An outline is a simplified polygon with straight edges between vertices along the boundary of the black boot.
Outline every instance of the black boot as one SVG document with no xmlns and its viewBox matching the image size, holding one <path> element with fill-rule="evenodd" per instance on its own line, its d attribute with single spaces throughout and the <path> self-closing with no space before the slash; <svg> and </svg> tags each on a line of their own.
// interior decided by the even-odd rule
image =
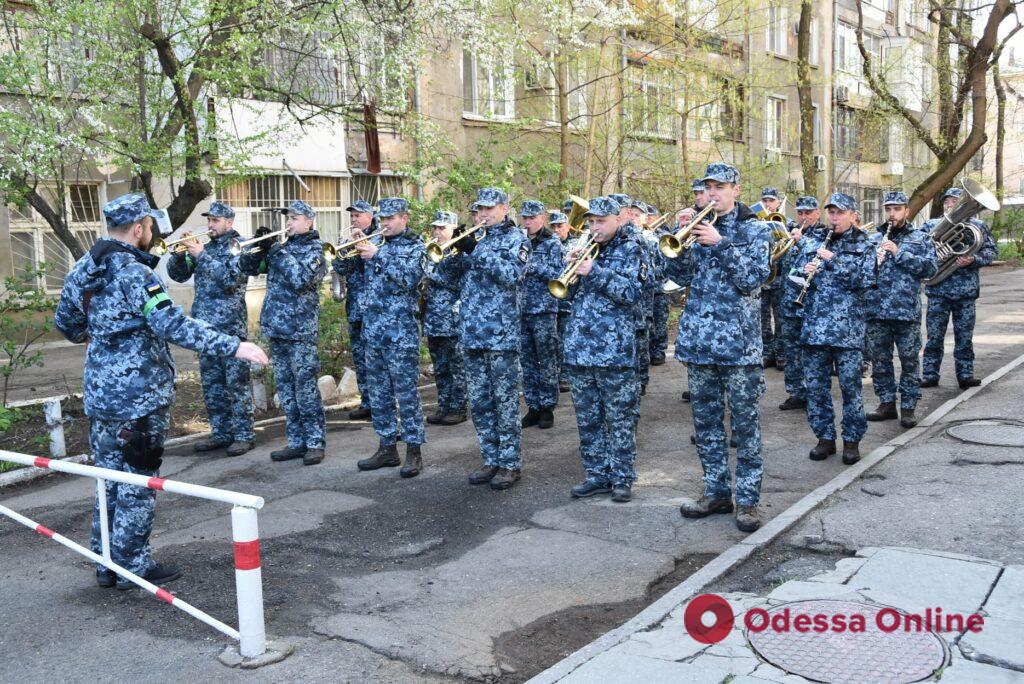
<svg viewBox="0 0 1024 684">
<path fill-rule="evenodd" d="M 958 382 L 960 389 L 966 389 L 982 385 L 980 380 L 973 377 L 966 377 L 968 378 L 959 379 Z"/>
<path fill-rule="evenodd" d="M 658 366 L 666 364 L 666 357 L 660 354 L 658 355 L 652 356 L 650 364 L 652 366 Z"/>
<path fill-rule="evenodd" d="M 226 450 L 227 455 L 232 457 L 241 455 L 253 449 L 255 445 L 255 441 L 235 441 Z"/>
<path fill-rule="evenodd" d="M 612 492 L 612 487 L 610 483 L 606 482 L 597 482 L 588 478 L 588 479 L 579 484 L 572 487 L 571 492 L 572 497 L 577 498 L 583 498 L 593 496 L 599 494 L 608 494 Z"/>
<path fill-rule="evenodd" d="M 320 449 L 307 449 L 306 453 L 303 456 L 303 465 L 308 466 L 316 465 L 322 462 L 324 458 L 324 449 Z"/>
<path fill-rule="evenodd" d="M 825 460 L 828 456 L 836 454 L 836 447 L 835 440 L 819 439 L 817 444 L 810 452 L 808 457 L 812 460 L 818 461 Z"/>
<path fill-rule="evenodd" d="M 742 505 L 737 506 L 735 519 L 737 527 L 740 531 L 747 532 L 752 532 L 758 529 L 761 524 L 758 514 L 757 505 L 752 505 L 748 506 Z"/>
<path fill-rule="evenodd" d="M 691 401 L 691 393 L 688 391 L 684 391 L 681 396 L 681 401 L 684 403 L 690 403 Z"/>
<path fill-rule="evenodd" d="M 284 449 L 271 452 L 270 457 L 273 462 L 281 462 L 300 458 L 306 453 L 306 449 L 303 445 L 302 447 L 287 447 Z"/>
<path fill-rule="evenodd" d="M 195 452 L 205 452 L 212 451 L 228 447 L 232 444 L 232 440 L 228 438 L 209 437 L 210 438 L 199 441 L 194 444 L 193 448 Z"/>
<path fill-rule="evenodd" d="M 537 426 L 540 429 L 548 429 L 552 427 L 554 422 L 553 415 L 553 410 L 549 408 L 545 408 L 540 410 Z"/>
<path fill-rule="evenodd" d="M 805 399 L 790 396 L 781 404 L 780 404 L 778 408 L 783 411 L 802 409 L 806 409 L 807 403 Z"/>
<path fill-rule="evenodd" d="M 440 418 L 439 425 L 450 426 L 459 424 L 467 420 L 466 413 L 464 412 L 455 412 L 447 413 Z"/>
<path fill-rule="evenodd" d="M 936 378 L 926 378 L 921 380 L 920 386 L 923 388 L 931 388 L 939 386 L 939 380 L 936 376 Z"/>
<path fill-rule="evenodd" d="M 631 501 L 631 486 L 624 484 L 613 485 L 611 501 L 618 503 L 623 503 Z"/>
<path fill-rule="evenodd" d="M 688 502 L 681 505 L 680 512 L 683 517 L 690 518 L 702 518 L 712 514 L 721 513 L 723 514 L 732 513 L 734 509 L 731 498 L 712 498 L 705 495 L 695 502 Z"/>
<path fill-rule="evenodd" d="M 371 416 L 371 409 L 367 406 L 361 406 L 349 412 L 348 417 L 351 420 L 368 420 Z"/>
<path fill-rule="evenodd" d="M 468 480 L 471 485 L 485 484 L 491 481 L 497 474 L 500 469 L 496 466 L 489 466 L 485 465 L 469 474 Z"/>
<path fill-rule="evenodd" d="M 911 408 L 903 408 L 901 411 L 900 422 L 901 426 L 908 429 L 917 426 L 917 420 L 915 414 L 915 409 Z"/>
<path fill-rule="evenodd" d="M 537 409 L 529 408 L 525 416 L 521 420 L 521 427 L 524 428 L 532 427 L 537 425 L 540 419 L 540 410 Z"/>
<path fill-rule="evenodd" d="M 439 410 L 431 416 L 426 417 L 426 422 L 429 424 L 444 424 L 443 421 L 446 412 Z"/>
<path fill-rule="evenodd" d="M 859 450 L 859 442 L 845 442 L 844 440 L 843 449 L 842 460 L 844 464 L 849 465 L 857 463 L 861 458 Z"/>
<path fill-rule="evenodd" d="M 898 415 L 895 402 L 884 402 L 879 404 L 875 411 L 867 414 L 866 419 L 872 422 L 877 422 L 898 419 Z"/>
<path fill-rule="evenodd" d="M 397 446 L 393 444 L 387 446 L 381 445 L 371 457 L 357 462 L 357 467 L 361 470 L 365 471 L 378 469 L 384 467 L 396 467 L 400 465 L 400 461 L 397 450 Z"/>
<path fill-rule="evenodd" d="M 776 365 L 776 360 L 774 359 L 768 358 L 770 359 L 764 359 L 763 363 L 763 367 L 766 368 L 775 367 Z"/>
<path fill-rule="evenodd" d="M 406 448 L 405 462 L 399 471 L 402 478 L 411 478 L 417 476 L 420 472 L 422 468 L 421 448 L 420 445 L 407 445 Z"/>
</svg>

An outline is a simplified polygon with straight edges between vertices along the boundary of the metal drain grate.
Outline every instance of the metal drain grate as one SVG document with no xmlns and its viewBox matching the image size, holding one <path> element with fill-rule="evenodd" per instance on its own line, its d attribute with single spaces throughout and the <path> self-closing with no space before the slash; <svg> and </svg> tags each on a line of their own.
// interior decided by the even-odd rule
<svg viewBox="0 0 1024 684">
<path fill-rule="evenodd" d="M 945 431 L 947 435 L 961 441 L 985 445 L 1000 446 L 1024 447 L 1024 424 L 1005 420 L 982 420 L 963 423 L 949 427 Z"/>
<path fill-rule="evenodd" d="M 926 631 L 904 631 L 882 632 L 876 625 L 876 615 L 886 607 L 857 602 L 826 600 L 812 600 L 786 603 L 767 610 L 769 619 L 788 610 L 790 631 L 779 631 L 769 628 L 759 632 L 746 630 L 747 641 L 769 663 L 789 673 L 820 682 L 847 682 L 860 684 L 869 682 L 911 683 L 926 679 L 945 664 L 947 657 L 944 641 L 934 633 Z M 791 629 L 798 615 L 820 615 L 831 616 L 841 614 L 846 616 L 861 615 L 865 618 L 866 629 L 862 632 L 843 631 L 801 632 Z"/>
</svg>

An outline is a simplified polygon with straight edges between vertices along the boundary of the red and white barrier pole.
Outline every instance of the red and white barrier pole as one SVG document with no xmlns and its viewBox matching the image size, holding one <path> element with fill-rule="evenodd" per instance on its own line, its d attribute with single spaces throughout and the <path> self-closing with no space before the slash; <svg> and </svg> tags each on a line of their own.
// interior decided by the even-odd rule
<svg viewBox="0 0 1024 684">
<path fill-rule="evenodd" d="M 231 512 L 234 547 L 235 574 L 239 631 L 239 652 L 242 657 L 249 658 L 262 655 L 266 649 L 262 588 L 262 581 L 257 514 L 254 509 L 237 506 Z"/>
</svg>

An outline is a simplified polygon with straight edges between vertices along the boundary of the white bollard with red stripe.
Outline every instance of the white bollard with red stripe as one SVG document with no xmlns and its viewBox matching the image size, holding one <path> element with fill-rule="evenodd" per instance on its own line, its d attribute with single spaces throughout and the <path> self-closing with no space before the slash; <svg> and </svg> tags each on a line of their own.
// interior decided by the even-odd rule
<svg viewBox="0 0 1024 684">
<path fill-rule="evenodd" d="M 257 513 L 254 509 L 236 506 L 231 511 L 239 632 L 239 652 L 242 657 L 251 658 L 263 654 L 266 649 L 262 589 L 262 575 L 261 570 Z"/>
</svg>

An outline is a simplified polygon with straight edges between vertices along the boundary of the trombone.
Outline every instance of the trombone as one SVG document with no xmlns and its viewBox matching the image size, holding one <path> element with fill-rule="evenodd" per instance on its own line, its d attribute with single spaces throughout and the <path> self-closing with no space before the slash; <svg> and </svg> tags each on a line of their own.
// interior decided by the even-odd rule
<svg viewBox="0 0 1024 684">
<path fill-rule="evenodd" d="M 336 247 L 328 243 L 324 243 L 323 248 L 324 257 L 329 260 L 337 257 L 343 260 L 349 259 L 358 255 L 358 251 L 355 246 L 365 241 L 380 237 L 381 240 L 378 246 L 383 245 L 386 239 L 381 231 L 366 234 L 361 237 L 341 244 Z"/>
<path fill-rule="evenodd" d="M 658 246 L 663 255 L 669 258 L 677 258 L 686 250 L 691 248 L 696 241 L 696 236 L 693 231 L 698 224 L 709 218 L 709 222 L 713 224 L 719 218 L 713 204 L 709 203 L 706 207 L 699 212 L 686 226 L 681 228 L 673 234 L 663 235 L 659 240 Z"/>
<path fill-rule="evenodd" d="M 481 222 L 472 227 L 467 229 L 456 235 L 451 239 L 443 243 L 439 243 L 432 241 L 426 245 L 426 253 L 431 262 L 438 263 L 448 256 L 454 253 L 458 249 L 454 246 L 464 238 L 469 236 L 475 234 L 475 240 L 478 242 L 486 236 L 486 224 Z"/>
<path fill-rule="evenodd" d="M 168 241 L 158 238 L 155 239 L 150 251 L 157 255 L 162 256 L 168 253 L 180 253 L 186 250 L 186 246 L 184 243 L 204 237 L 209 241 L 210 230 L 206 230 L 198 233 Z"/>
<path fill-rule="evenodd" d="M 274 238 L 288 234 L 288 229 L 286 228 L 257 237 L 242 241 L 233 238 L 229 245 L 229 251 L 234 256 L 238 256 L 242 254 L 251 253 L 247 248 L 252 245 L 267 239 Z"/>
<path fill-rule="evenodd" d="M 581 264 L 586 260 L 596 258 L 599 253 L 599 246 L 596 242 L 593 233 L 589 233 L 580 248 L 580 253 L 569 264 L 558 278 L 549 281 L 548 288 L 551 295 L 558 299 L 565 299 L 568 295 L 570 287 L 577 282 L 579 278 L 577 272 Z"/>
</svg>

